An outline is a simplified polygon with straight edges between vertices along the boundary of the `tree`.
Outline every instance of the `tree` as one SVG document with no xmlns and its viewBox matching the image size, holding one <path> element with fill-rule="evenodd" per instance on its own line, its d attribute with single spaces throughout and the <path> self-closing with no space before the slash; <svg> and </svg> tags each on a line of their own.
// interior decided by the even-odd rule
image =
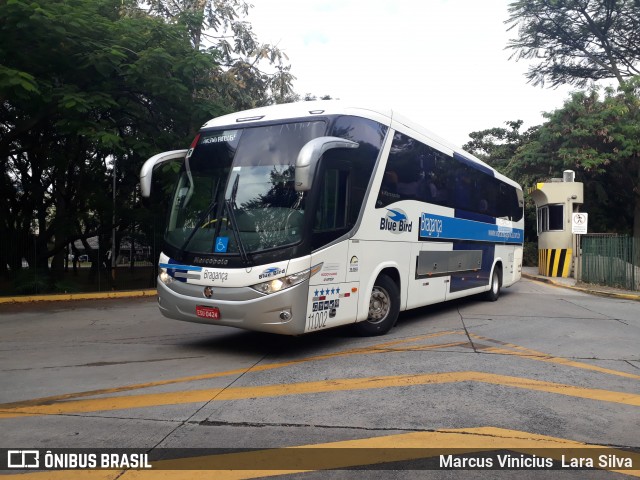
<svg viewBox="0 0 640 480">
<path fill-rule="evenodd" d="M 210 99 L 228 107 L 232 111 L 258 107 L 274 103 L 286 103 L 298 99 L 292 88 L 294 77 L 285 63 L 288 59 L 285 53 L 275 45 L 260 43 L 253 31 L 250 23 L 244 20 L 252 6 L 243 0 L 147 0 L 151 12 L 176 23 L 185 25 L 189 31 L 193 48 L 200 50 L 214 49 L 220 56 L 220 63 L 223 69 L 217 73 L 214 84 L 205 92 Z M 269 66 L 270 72 L 265 71 L 261 65 L 266 61 Z"/>
<path fill-rule="evenodd" d="M 46 270 L 49 257 L 54 257 L 53 270 L 58 268 L 66 246 L 75 240 L 99 235 L 106 241 L 105 233 L 112 228 L 112 166 L 117 163 L 119 199 L 123 210 L 132 208 L 139 169 L 143 161 L 152 154 L 188 142 L 193 130 L 214 113 L 223 111 L 217 104 L 193 94 L 209 87 L 218 69 L 215 50 L 201 52 L 193 49 L 186 29 L 181 25 L 171 25 L 121 0 L 49 0 L 38 3 L 14 0 L 0 3 L 0 134 L 0 167 L 3 173 L 0 224 L 0 237 L 17 239 L 9 254 L 0 259 L 0 268 L 10 265 L 12 270 L 20 270 L 22 257 Z"/>
<path fill-rule="evenodd" d="M 606 88 L 602 97 L 596 87 L 587 92 L 575 92 L 561 109 L 545 114 L 547 121 L 533 132 L 528 142 L 519 148 L 507 167 L 507 172 L 514 174 L 521 183 L 529 186 L 542 179 L 561 175 L 564 169 L 576 170 L 578 180 L 585 183 L 585 202 L 584 209 L 590 213 L 590 223 L 595 231 L 633 232 L 633 236 L 640 237 L 640 76 L 629 80 L 620 89 Z"/>
<path fill-rule="evenodd" d="M 509 4 L 510 16 L 506 22 L 511 30 L 518 28 L 518 37 L 509 41 L 507 48 L 514 50 L 512 58 L 534 60 L 525 77 L 535 85 L 544 85 L 548 80 L 553 88 L 565 83 L 583 87 L 590 81 L 613 78 L 621 85 L 632 76 L 640 74 L 640 2 L 636 0 L 518 0 Z"/>
<path fill-rule="evenodd" d="M 518 148 L 528 140 L 528 132 L 520 132 L 523 122 L 522 120 L 504 122 L 508 128 L 500 127 L 491 128 L 480 131 L 470 132 L 469 137 L 473 140 L 463 145 L 463 149 L 473 154 L 503 173 L 509 161 L 515 154 Z"/>
</svg>

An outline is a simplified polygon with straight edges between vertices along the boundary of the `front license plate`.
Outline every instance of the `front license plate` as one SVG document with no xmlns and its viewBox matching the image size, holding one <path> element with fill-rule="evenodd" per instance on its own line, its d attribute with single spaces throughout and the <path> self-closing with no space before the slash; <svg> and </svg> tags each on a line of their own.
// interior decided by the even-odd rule
<svg viewBox="0 0 640 480">
<path fill-rule="evenodd" d="M 201 318 L 211 319 L 216 320 L 220 320 L 220 312 L 218 308 L 214 307 L 196 306 L 196 315 Z"/>
</svg>

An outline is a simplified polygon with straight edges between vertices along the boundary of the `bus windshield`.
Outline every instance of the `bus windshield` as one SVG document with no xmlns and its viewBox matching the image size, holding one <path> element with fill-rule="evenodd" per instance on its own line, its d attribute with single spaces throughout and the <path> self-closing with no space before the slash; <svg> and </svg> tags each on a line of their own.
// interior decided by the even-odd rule
<svg viewBox="0 0 640 480">
<path fill-rule="evenodd" d="M 165 239 L 171 245 L 183 251 L 202 254 L 227 253 L 243 255 L 297 243 L 302 240 L 304 209 L 303 197 L 294 188 L 295 162 L 300 149 L 309 141 L 324 134 L 327 124 L 320 120 L 245 128 L 205 131 L 200 133 L 182 168 L 171 206 Z"/>
</svg>

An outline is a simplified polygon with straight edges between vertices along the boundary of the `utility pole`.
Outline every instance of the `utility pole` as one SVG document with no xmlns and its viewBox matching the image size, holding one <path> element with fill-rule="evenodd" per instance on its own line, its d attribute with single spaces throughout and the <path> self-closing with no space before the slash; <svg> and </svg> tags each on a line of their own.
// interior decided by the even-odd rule
<svg viewBox="0 0 640 480">
<path fill-rule="evenodd" d="M 112 237 L 111 260 L 111 268 L 112 286 L 112 290 L 115 290 L 116 283 L 116 186 L 117 162 L 114 157 L 113 166 L 113 172 L 112 170 L 113 178 L 113 183 L 112 187 L 113 193 L 113 200 L 112 223 Z"/>
</svg>

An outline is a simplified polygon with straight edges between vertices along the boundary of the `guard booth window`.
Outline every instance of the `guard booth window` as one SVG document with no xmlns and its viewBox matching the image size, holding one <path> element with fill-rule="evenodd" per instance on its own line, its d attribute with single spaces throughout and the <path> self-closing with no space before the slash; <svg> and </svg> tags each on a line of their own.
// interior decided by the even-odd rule
<svg viewBox="0 0 640 480">
<path fill-rule="evenodd" d="M 538 208 L 538 233 L 553 231 L 564 231 L 564 204 L 554 204 L 545 206 Z"/>
</svg>

